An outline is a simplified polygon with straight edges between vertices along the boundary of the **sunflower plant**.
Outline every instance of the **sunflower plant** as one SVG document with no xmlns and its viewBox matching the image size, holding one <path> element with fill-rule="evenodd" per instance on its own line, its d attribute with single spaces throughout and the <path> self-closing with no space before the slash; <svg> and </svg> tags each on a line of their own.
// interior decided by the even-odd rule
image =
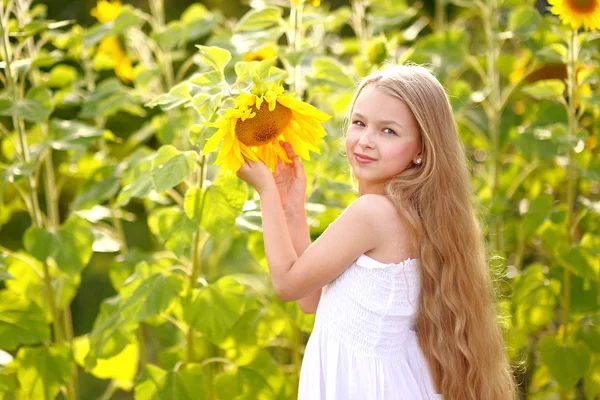
<svg viewBox="0 0 600 400">
<path fill-rule="evenodd" d="M 227 109 L 222 117 L 215 123 L 207 123 L 206 125 L 218 128 L 217 132 L 207 141 L 203 149 L 204 154 L 211 153 L 220 145 L 215 165 L 221 165 L 225 171 L 236 172 L 244 162 L 244 157 L 255 161 L 262 160 L 273 172 L 278 159 L 291 163 L 281 143 L 289 142 L 295 153 L 306 160 L 310 159 L 310 151 L 320 154 L 319 146 L 326 134 L 321 124 L 331 118 L 313 106 L 297 99 L 292 94 L 285 94 L 284 88 L 279 84 L 267 84 L 265 90 L 255 86 L 249 93 L 243 92 L 234 100 L 234 107 Z"/>
</svg>

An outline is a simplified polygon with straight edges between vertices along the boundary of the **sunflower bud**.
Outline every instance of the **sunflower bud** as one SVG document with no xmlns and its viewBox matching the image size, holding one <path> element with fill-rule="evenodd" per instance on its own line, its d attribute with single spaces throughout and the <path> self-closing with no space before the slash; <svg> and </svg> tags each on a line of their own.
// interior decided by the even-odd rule
<svg viewBox="0 0 600 400">
<path fill-rule="evenodd" d="M 387 56 L 387 51 L 385 43 L 382 39 L 374 39 L 368 44 L 367 49 L 367 55 L 370 62 L 375 65 L 381 64 L 385 60 Z"/>
</svg>

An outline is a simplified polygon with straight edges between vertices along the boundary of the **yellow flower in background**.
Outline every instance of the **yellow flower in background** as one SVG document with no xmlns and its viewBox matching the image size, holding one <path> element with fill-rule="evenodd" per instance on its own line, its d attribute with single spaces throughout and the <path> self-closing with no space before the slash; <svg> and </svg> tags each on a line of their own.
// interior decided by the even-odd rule
<svg viewBox="0 0 600 400">
<path fill-rule="evenodd" d="M 261 61 L 273 57 L 277 56 L 276 50 L 272 47 L 265 47 L 260 49 L 255 52 L 249 52 L 245 53 L 243 57 L 243 61 Z"/>
<path fill-rule="evenodd" d="M 312 0 L 311 2 L 314 7 L 319 7 L 321 3 L 321 0 Z M 297 5 L 303 1 L 304 0 L 291 0 L 291 2 L 295 5 Z"/>
<path fill-rule="evenodd" d="M 572 29 L 579 29 L 583 25 L 585 29 L 594 31 L 600 29 L 600 0 L 548 0 L 548 2 L 551 6 L 551 12 L 559 17 L 564 25 L 570 25 Z"/>
<path fill-rule="evenodd" d="M 295 153 L 306 160 L 310 159 L 309 151 L 321 154 L 318 147 L 326 133 L 320 124 L 328 120 L 330 116 L 320 111 L 311 105 L 301 101 L 290 95 L 283 94 L 284 88 L 277 85 L 269 85 L 264 93 L 254 90 L 252 94 L 243 93 L 234 100 L 235 108 L 228 109 L 223 117 L 215 123 L 205 125 L 219 128 L 217 132 L 208 140 L 203 149 L 204 154 L 212 152 L 220 145 L 215 165 L 221 165 L 226 171 L 237 172 L 244 162 L 244 156 L 254 161 L 261 160 L 274 172 L 278 158 L 287 163 L 291 162 L 279 141 L 288 142 Z"/>
<path fill-rule="evenodd" d="M 114 69 L 117 76 L 122 80 L 127 83 L 131 82 L 135 76 L 134 72 L 135 72 L 131 61 L 127 55 L 123 50 L 117 37 L 113 36 L 108 36 L 103 39 L 98 46 L 97 52 L 97 56 L 106 56 L 111 59 L 114 64 Z"/>
<path fill-rule="evenodd" d="M 105 0 L 100 0 L 95 8 L 92 9 L 90 14 L 96 18 L 100 23 L 105 23 L 111 21 L 116 18 L 119 14 L 123 4 L 119 1 L 110 2 Z"/>
</svg>

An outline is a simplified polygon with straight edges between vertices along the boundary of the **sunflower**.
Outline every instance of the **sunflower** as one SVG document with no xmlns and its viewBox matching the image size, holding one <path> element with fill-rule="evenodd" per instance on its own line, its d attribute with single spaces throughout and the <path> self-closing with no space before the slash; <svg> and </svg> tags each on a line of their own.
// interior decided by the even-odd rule
<svg viewBox="0 0 600 400">
<path fill-rule="evenodd" d="M 217 132 L 208 140 L 203 149 L 203 154 L 212 153 L 220 143 L 219 150 L 215 165 L 222 165 L 225 171 L 237 172 L 244 162 L 244 156 L 254 161 L 262 160 L 273 172 L 278 159 L 288 163 L 292 162 L 287 156 L 284 148 L 280 145 L 280 141 L 289 143 L 296 154 L 306 160 L 310 159 L 309 151 L 321 154 L 318 147 L 326 133 L 320 124 L 328 120 L 330 116 L 290 95 L 283 94 L 284 88 L 278 85 L 267 85 L 266 90 L 262 91 L 255 89 L 250 93 L 243 93 L 234 100 L 235 107 L 227 110 L 222 118 L 214 124 L 206 122 L 207 126 L 218 127 Z"/>
<path fill-rule="evenodd" d="M 100 23 L 106 23 L 111 21 L 117 17 L 121 13 L 122 3 L 119 1 L 110 2 L 105 0 L 100 0 L 97 4 L 97 6 L 91 10 L 90 14 L 96 18 Z"/>
<path fill-rule="evenodd" d="M 265 47 L 260 49 L 255 52 L 251 52 L 245 53 L 243 57 L 243 61 L 261 61 L 273 57 L 277 56 L 276 50 L 272 47 Z"/>
<path fill-rule="evenodd" d="M 562 22 L 566 25 L 570 25 L 572 29 L 579 29 L 583 23 L 584 29 L 594 31 L 600 29 L 600 0 L 548 0 L 548 3 L 552 6 L 551 11 L 553 14 L 558 15 Z"/>
</svg>

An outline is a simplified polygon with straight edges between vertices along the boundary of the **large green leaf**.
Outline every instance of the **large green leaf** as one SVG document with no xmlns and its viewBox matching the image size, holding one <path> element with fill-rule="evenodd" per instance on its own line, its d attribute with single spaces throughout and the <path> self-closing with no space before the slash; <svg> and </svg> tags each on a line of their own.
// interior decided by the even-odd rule
<svg viewBox="0 0 600 400">
<path fill-rule="evenodd" d="M 234 29 L 237 32 L 263 30 L 279 24 L 282 20 L 282 9 L 277 7 L 266 7 L 259 9 L 254 9 L 247 12 L 240 20 Z"/>
<path fill-rule="evenodd" d="M 155 210 L 149 217 L 148 224 L 151 231 L 160 238 L 164 243 L 165 248 L 172 251 L 179 256 L 189 256 L 193 238 L 193 234 L 199 229 L 197 224 L 193 221 L 178 207 L 166 207 Z"/>
<path fill-rule="evenodd" d="M 100 379 L 112 379 L 117 386 L 126 390 L 131 390 L 137 373 L 139 356 L 139 346 L 137 341 L 128 345 L 118 354 L 113 357 L 106 359 L 98 359 L 95 367 L 88 372 Z M 85 367 L 85 358 L 89 351 L 89 338 L 87 335 L 81 337 L 75 338 L 74 343 L 75 360 L 80 366 Z"/>
<path fill-rule="evenodd" d="M 17 354 L 16 360 L 18 364 L 17 374 L 20 385 L 20 398 L 26 399 L 47 400 L 54 400 L 60 391 L 60 386 L 66 382 L 70 375 L 73 362 L 72 352 L 67 343 L 53 345 L 49 347 L 35 348 L 21 348 Z"/>
<path fill-rule="evenodd" d="M 14 350 L 20 345 L 30 345 L 44 342 L 50 339 L 50 330 L 43 310 L 34 302 L 28 301 L 16 294 L 3 289 L 0 293 L 0 348 L 8 350 Z"/>
<path fill-rule="evenodd" d="M 223 48 L 214 46 L 208 46 L 196 45 L 202 55 L 203 62 L 221 73 L 222 77 L 223 75 L 225 66 L 228 64 L 231 59 L 231 53 L 227 50 Z"/>
<path fill-rule="evenodd" d="M 164 110 L 168 110 L 179 106 L 186 103 L 191 99 L 190 92 L 190 85 L 186 82 L 181 82 L 173 87 L 168 93 L 162 94 L 151 101 L 146 105 L 150 107 L 160 106 Z"/>
<path fill-rule="evenodd" d="M 560 386 L 566 389 L 571 389 L 584 376 L 588 369 L 591 361 L 590 357 L 589 350 L 583 343 L 567 344 L 561 344 L 559 337 L 548 335 L 542 339 L 540 346 L 540 352 L 542 361 L 548 368 L 554 379 L 558 382 Z"/>
<path fill-rule="evenodd" d="M 152 160 L 155 156 L 155 152 L 138 160 L 135 164 L 126 167 L 126 170 L 122 179 L 123 188 L 119 193 L 116 200 L 116 204 L 118 207 L 122 207 L 128 204 L 132 198 L 136 198 L 143 199 L 147 197 L 154 188 L 154 184 L 152 178 Z"/>
<path fill-rule="evenodd" d="M 540 264 L 532 264 L 527 267 L 522 275 L 515 279 L 513 301 L 516 308 L 515 316 L 517 324 L 533 331 L 544 326 L 554 319 L 554 311 L 557 301 L 557 297 L 560 292 L 560 283 L 554 280 L 548 280 L 546 275 L 547 267 Z"/>
<path fill-rule="evenodd" d="M 345 90 L 353 86 L 354 82 L 350 75 L 346 72 L 346 68 L 338 61 L 329 57 L 318 57 L 313 60 L 313 75 L 307 78 L 311 85 L 322 86 L 339 90 Z"/>
<path fill-rule="evenodd" d="M 11 255 L 6 259 L 7 271 L 16 278 L 5 281 L 6 288 L 10 291 L 24 298 L 34 302 L 44 311 L 46 317 L 46 321 L 52 321 L 52 314 L 47 296 L 45 283 L 43 277 L 44 266 L 38 260 L 28 253 L 23 251 Z M 54 262 L 49 262 L 48 268 L 55 297 L 54 301 L 58 308 L 61 309 L 68 306 L 74 298 L 80 283 L 80 274 L 71 276 L 61 271 Z"/>
<path fill-rule="evenodd" d="M 204 374 L 200 365 L 194 364 L 188 364 L 177 367 L 171 371 L 166 371 L 154 365 L 148 364 L 139 379 L 135 389 L 135 396 L 136 400 L 193 400 L 206 398 L 207 392 Z"/>
<path fill-rule="evenodd" d="M 600 392 L 600 358 L 596 357 L 590 369 L 586 375 L 584 379 L 584 389 L 586 400 L 591 400 L 596 399 Z"/>
<path fill-rule="evenodd" d="M 46 258 L 50 257 L 54 258 L 59 268 L 63 271 L 72 276 L 81 272 L 89 262 L 93 252 L 92 246 L 94 241 L 94 237 L 88 222 L 76 216 L 71 216 L 58 230 L 55 234 L 36 227 L 31 227 L 25 232 L 24 241 L 25 248 L 35 257 L 42 262 L 46 262 Z"/>
<path fill-rule="evenodd" d="M 191 151 L 181 152 L 171 145 L 165 145 L 160 148 L 157 155 L 152 161 L 152 177 L 157 192 L 163 192 L 177 185 L 185 180 L 191 173 L 195 171 L 198 158 L 198 153 Z"/>
<path fill-rule="evenodd" d="M 109 78 L 100 83 L 94 92 L 87 96 L 80 113 L 79 117 L 85 119 L 90 119 L 98 117 L 109 117 L 121 111 L 134 115 L 141 116 L 145 116 L 145 111 L 141 107 L 139 98 L 133 95 L 131 90 L 122 85 L 117 78 Z"/>
<path fill-rule="evenodd" d="M 77 121 L 67 120 L 51 119 L 50 129 L 51 135 L 50 146 L 58 150 L 84 149 L 91 145 L 93 142 L 101 138 L 107 131 L 98 127 L 85 124 Z"/>
<path fill-rule="evenodd" d="M 201 332 L 208 338 L 215 343 L 221 343 L 225 338 L 227 333 L 241 316 L 244 310 L 247 297 L 246 288 L 231 277 L 225 277 L 220 279 L 216 282 L 202 289 L 195 289 L 192 293 L 191 297 L 186 300 L 184 307 L 184 320 L 188 325 Z"/>
<path fill-rule="evenodd" d="M 233 175 L 222 175 L 206 189 L 202 194 L 197 190 L 190 190 L 186 193 L 185 210 L 188 216 L 196 222 L 201 224 L 202 228 L 215 237 L 221 236 L 231 231 L 235 224 L 236 218 L 240 216 L 248 194 L 247 184 Z"/>
<path fill-rule="evenodd" d="M 546 99 L 553 99 L 557 98 L 562 95 L 565 90 L 566 86 L 564 82 L 558 79 L 546 79 L 548 80 L 543 80 L 524 86 L 521 90 L 535 99 L 539 100 Z"/>
<path fill-rule="evenodd" d="M 538 28 L 542 18 L 538 11 L 533 7 L 529 5 L 523 5 L 513 9 L 510 15 L 508 25 L 510 30 L 516 35 L 524 39 L 530 37 Z"/>
<path fill-rule="evenodd" d="M 592 279 L 597 282 L 599 278 L 599 272 L 600 266 L 598 265 L 597 258 L 593 257 L 585 248 L 578 245 L 569 245 L 566 243 L 557 243 L 555 250 L 559 260 L 562 266 L 569 269 L 576 274 L 584 278 Z"/>
<path fill-rule="evenodd" d="M 527 238 L 531 237 L 541 225 L 548 216 L 552 208 L 553 200 L 553 196 L 549 194 L 544 193 L 537 197 L 529 204 L 529 208 L 523 217 L 523 224 L 525 236 Z"/>
<path fill-rule="evenodd" d="M 219 400 L 270 400 L 275 398 L 273 391 L 263 376 L 251 369 L 244 367 L 240 367 L 235 370 L 222 373 L 218 376 L 215 383 Z"/>
<path fill-rule="evenodd" d="M 90 351 L 86 359 L 86 368 L 93 368 L 96 364 L 98 358 L 110 358 L 120 353 L 128 343 L 127 337 L 138 325 L 144 319 L 156 315 L 168 309 L 174 299 L 178 297 L 183 287 L 183 281 L 181 276 L 168 273 L 160 273 L 151 276 L 140 283 L 132 294 L 125 299 L 118 296 L 104 301 L 102 307 L 101 314 L 95 322 L 90 337 Z"/>
</svg>

